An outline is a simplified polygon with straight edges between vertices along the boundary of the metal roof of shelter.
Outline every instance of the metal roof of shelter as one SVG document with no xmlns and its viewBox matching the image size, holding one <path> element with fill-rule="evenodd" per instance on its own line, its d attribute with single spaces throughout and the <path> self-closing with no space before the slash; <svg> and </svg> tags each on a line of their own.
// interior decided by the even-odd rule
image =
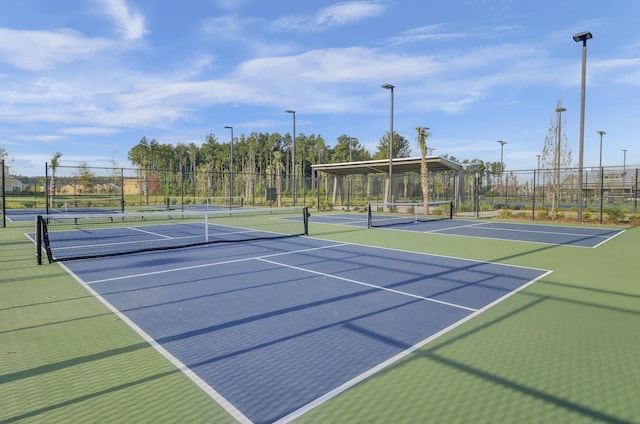
<svg viewBox="0 0 640 424">
<path fill-rule="evenodd" d="M 328 173 L 334 175 L 348 175 L 378 173 L 387 173 L 389 168 L 389 159 L 381 159 L 379 160 L 374 160 L 351 162 L 324 164 L 312 164 L 312 169 L 316 171 Z M 428 169 L 431 171 L 462 171 L 467 168 L 463 165 L 445 158 L 436 156 L 426 157 Z M 421 157 L 415 158 L 393 158 L 392 165 L 393 172 L 398 174 L 403 173 L 415 172 L 420 173 L 421 169 Z"/>
</svg>

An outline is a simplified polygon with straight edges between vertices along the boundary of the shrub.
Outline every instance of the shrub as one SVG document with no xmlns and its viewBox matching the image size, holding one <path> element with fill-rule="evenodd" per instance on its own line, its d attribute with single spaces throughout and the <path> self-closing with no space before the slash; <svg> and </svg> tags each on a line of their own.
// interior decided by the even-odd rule
<svg viewBox="0 0 640 424">
<path fill-rule="evenodd" d="M 623 221 L 624 219 L 625 213 L 623 209 L 616 205 L 616 206 L 608 208 L 605 209 L 605 213 L 607 214 L 607 220 L 613 223 L 618 223 Z"/>
<path fill-rule="evenodd" d="M 445 213 L 445 208 L 441 206 L 439 206 L 433 210 L 433 214 L 438 215 L 444 215 Z"/>
</svg>

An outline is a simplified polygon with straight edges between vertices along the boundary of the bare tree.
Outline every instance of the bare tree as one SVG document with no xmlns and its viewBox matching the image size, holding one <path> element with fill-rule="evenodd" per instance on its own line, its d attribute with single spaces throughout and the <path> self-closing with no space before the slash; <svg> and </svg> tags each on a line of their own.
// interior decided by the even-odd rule
<svg viewBox="0 0 640 424">
<path fill-rule="evenodd" d="M 551 203 L 551 214 L 552 218 L 556 216 L 556 209 L 559 205 L 562 195 L 562 188 L 564 184 L 562 170 L 572 166 L 572 153 L 566 135 L 560 130 L 565 123 L 561 116 L 561 111 L 564 111 L 561 100 L 558 100 L 556 110 L 556 116 L 551 118 L 549 128 L 545 140 L 540 160 L 542 169 L 546 176 L 546 181 L 551 181 L 550 190 L 545 191 L 547 197 L 550 197 Z M 572 179 L 569 175 L 568 180 Z"/>
<path fill-rule="evenodd" d="M 276 186 L 277 203 L 278 207 L 282 207 L 282 173 L 285 169 L 284 165 L 282 161 L 282 153 L 279 151 L 273 151 L 273 161 L 267 168 L 267 173 L 271 174 L 275 176 Z"/>
<path fill-rule="evenodd" d="M 427 147 L 426 140 L 431 134 L 426 128 L 422 127 L 417 127 L 418 135 L 418 144 L 420 149 L 421 155 L 421 185 L 423 197 L 423 213 L 428 216 L 429 204 L 429 191 L 428 168 L 426 159 L 427 151 Z"/>
<path fill-rule="evenodd" d="M 51 160 L 51 175 L 49 188 L 49 192 L 51 203 L 52 204 L 55 199 L 56 185 L 56 171 L 60 164 L 60 159 L 63 155 L 59 152 L 55 152 Z"/>
</svg>

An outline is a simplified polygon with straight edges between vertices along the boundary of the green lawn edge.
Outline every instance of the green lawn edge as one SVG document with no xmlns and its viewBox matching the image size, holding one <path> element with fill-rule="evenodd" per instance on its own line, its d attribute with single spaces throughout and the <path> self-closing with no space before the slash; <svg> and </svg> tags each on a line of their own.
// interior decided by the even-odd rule
<svg viewBox="0 0 640 424">
<path fill-rule="evenodd" d="M 313 224 L 310 233 L 318 238 L 552 270 L 551 274 L 375 375 L 299 417 L 295 422 L 637 422 L 640 415 L 640 363 L 637 359 L 640 346 L 640 263 L 638 253 L 640 230 L 631 228 L 596 249 L 578 248 L 375 229 L 371 230 Z M 0 353 L 3 358 L 0 364 L 0 422 L 234 422 L 231 416 L 57 265 L 36 266 L 33 245 L 23 234 L 32 231 L 32 225 L 12 223 L 0 232 Z"/>
<path fill-rule="evenodd" d="M 230 423 L 236 421 L 203 391 L 86 290 L 58 264 L 36 265 L 34 244 L 26 238 L 25 233 L 33 231 L 33 225 L 26 223 L 10 223 L 7 228 L 0 229 L 0 343 L 2 360 L 0 364 L 0 422 L 5 423 L 100 423 L 109 422 L 132 423 L 152 422 L 159 423 Z"/>
</svg>

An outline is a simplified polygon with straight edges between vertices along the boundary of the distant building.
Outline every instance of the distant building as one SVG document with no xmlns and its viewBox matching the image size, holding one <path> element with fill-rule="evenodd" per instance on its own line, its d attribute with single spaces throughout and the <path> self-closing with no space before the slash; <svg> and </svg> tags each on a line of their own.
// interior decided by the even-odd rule
<svg viewBox="0 0 640 424">
<path fill-rule="evenodd" d="M 5 192 L 22 192 L 24 184 L 14 177 L 10 176 L 8 165 L 4 165 L 4 188 Z"/>
<path fill-rule="evenodd" d="M 130 194 L 140 194 L 141 192 L 141 182 L 139 179 L 135 178 L 126 178 L 123 182 L 124 186 L 123 187 L 123 191 L 125 195 Z"/>
</svg>

